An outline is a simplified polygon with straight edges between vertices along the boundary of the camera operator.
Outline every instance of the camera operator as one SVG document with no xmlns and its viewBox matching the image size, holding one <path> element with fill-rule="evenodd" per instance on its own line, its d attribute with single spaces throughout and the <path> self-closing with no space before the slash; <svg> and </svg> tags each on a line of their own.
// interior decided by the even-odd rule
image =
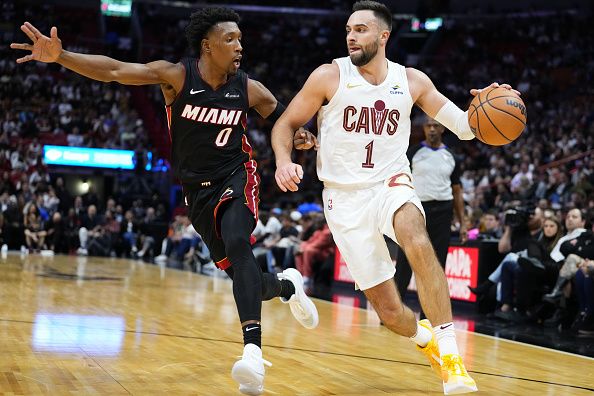
<svg viewBox="0 0 594 396">
<path fill-rule="evenodd" d="M 498 246 L 500 253 L 508 253 L 501 265 L 500 289 L 502 306 L 494 315 L 500 319 L 519 322 L 527 319 L 526 312 L 532 303 L 532 297 L 538 289 L 542 287 L 542 281 L 546 266 L 551 264 L 547 251 L 546 240 L 542 228 L 544 218 L 542 210 L 538 208 L 517 207 L 509 210 L 505 213 L 505 226 L 503 235 Z"/>
</svg>

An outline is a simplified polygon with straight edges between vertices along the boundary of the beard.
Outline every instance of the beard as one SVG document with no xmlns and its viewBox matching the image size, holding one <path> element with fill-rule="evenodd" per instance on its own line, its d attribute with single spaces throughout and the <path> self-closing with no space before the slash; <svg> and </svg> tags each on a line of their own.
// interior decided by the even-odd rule
<svg viewBox="0 0 594 396">
<path fill-rule="evenodd" d="M 374 58 L 378 51 L 379 47 L 379 41 L 375 41 L 367 46 L 360 49 L 360 54 L 350 54 L 351 61 L 355 66 L 359 67 L 363 66 L 367 64 Z"/>
</svg>

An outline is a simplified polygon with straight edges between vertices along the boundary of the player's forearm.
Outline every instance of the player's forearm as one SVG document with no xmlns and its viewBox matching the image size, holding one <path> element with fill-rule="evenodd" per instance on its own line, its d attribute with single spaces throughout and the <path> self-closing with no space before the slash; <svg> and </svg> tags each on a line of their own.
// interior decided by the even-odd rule
<svg viewBox="0 0 594 396">
<path fill-rule="evenodd" d="M 277 166 L 284 163 L 291 162 L 291 155 L 293 147 L 293 138 L 294 132 L 281 118 L 275 125 L 272 130 L 271 139 L 272 146 L 275 156 Z"/>
<path fill-rule="evenodd" d="M 453 103 L 451 101 L 447 101 L 441 108 L 434 117 L 434 119 L 443 125 L 455 134 L 462 140 L 470 140 L 475 137 L 471 130 L 468 120 L 468 114 L 460 109 Z"/>
<path fill-rule="evenodd" d="M 118 67 L 122 62 L 116 60 L 105 56 L 99 55 L 84 54 L 76 53 L 64 50 L 56 62 L 58 63 L 66 68 L 84 76 L 98 81 L 107 82 L 114 81 L 113 71 L 118 69 Z"/>
</svg>

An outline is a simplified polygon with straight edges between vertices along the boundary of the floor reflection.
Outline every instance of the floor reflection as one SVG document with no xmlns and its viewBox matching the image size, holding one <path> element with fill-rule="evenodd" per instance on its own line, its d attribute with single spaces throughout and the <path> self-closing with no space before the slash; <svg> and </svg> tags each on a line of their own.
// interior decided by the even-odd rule
<svg viewBox="0 0 594 396">
<path fill-rule="evenodd" d="M 93 350 L 94 355 L 113 356 L 118 355 L 121 349 L 124 335 L 125 321 L 122 316 L 108 316 L 61 314 L 41 313 L 36 315 L 33 329 L 32 340 L 33 349 L 37 351 L 48 351 L 60 353 L 71 353 L 74 349 Z"/>
</svg>

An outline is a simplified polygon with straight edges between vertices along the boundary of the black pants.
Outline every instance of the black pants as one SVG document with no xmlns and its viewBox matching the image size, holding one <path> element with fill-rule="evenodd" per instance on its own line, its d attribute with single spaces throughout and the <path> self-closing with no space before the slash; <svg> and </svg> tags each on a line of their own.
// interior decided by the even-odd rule
<svg viewBox="0 0 594 396">
<path fill-rule="evenodd" d="M 422 203 L 426 216 L 426 226 L 429 237 L 441 265 L 444 270 L 449 246 L 451 230 L 451 225 L 453 217 L 453 201 L 427 201 Z M 404 298 L 409 283 L 412 275 L 412 270 L 407 258 L 401 247 L 398 252 L 395 278 L 399 293 Z"/>
</svg>

